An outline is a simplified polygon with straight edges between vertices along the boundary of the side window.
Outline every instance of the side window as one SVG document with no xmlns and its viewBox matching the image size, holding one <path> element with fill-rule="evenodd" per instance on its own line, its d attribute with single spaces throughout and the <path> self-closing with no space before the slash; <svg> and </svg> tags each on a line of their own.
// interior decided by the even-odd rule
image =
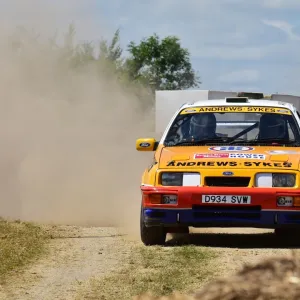
<svg viewBox="0 0 300 300">
<path fill-rule="evenodd" d="M 296 128 L 292 128 L 289 122 L 287 122 L 288 128 L 289 139 L 295 139 L 294 130 L 292 130 Z"/>
<path fill-rule="evenodd" d="M 298 131 L 298 127 L 295 123 L 295 126 L 292 126 L 296 128 L 293 128 L 296 134 L 297 135 L 294 134 L 296 140 L 296 135 L 298 139 L 299 137 Z M 300 113 L 297 111 L 296 110 L 297 114 L 298 119 L 299 117 L 298 123 L 300 119 Z"/>
<path fill-rule="evenodd" d="M 179 116 L 177 120 L 175 120 L 175 121 L 171 127 L 167 135 L 165 142 L 169 143 L 170 142 L 177 142 L 187 137 L 189 127 L 190 115 L 185 115 L 187 116 Z"/>
</svg>

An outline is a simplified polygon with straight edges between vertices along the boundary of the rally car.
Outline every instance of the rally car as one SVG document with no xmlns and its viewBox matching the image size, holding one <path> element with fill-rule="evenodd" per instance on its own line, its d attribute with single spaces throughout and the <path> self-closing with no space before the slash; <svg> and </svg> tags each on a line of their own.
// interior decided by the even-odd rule
<svg viewBox="0 0 300 300">
<path fill-rule="evenodd" d="M 140 230 L 142 242 L 146 245 L 163 245 L 166 241 L 166 234 L 172 232 L 189 232 L 189 227 L 247 227 L 275 229 L 275 233 L 284 234 L 300 228 L 300 174 L 299 170 L 300 148 L 300 115 L 294 105 L 290 103 L 262 99 L 258 100 L 245 97 L 228 97 L 223 99 L 197 102 L 184 105 L 174 114 L 159 141 L 152 138 L 144 138 L 136 140 L 136 150 L 141 151 L 154 151 L 153 161 L 145 170 L 142 176 L 141 189 L 142 196 L 140 216 Z"/>
</svg>

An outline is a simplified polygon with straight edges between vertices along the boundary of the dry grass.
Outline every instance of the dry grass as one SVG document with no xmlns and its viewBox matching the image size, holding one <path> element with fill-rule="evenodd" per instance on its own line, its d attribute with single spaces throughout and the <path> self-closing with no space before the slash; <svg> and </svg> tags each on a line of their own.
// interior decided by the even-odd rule
<svg viewBox="0 0 300 300">
<path fill-rule="evenodd" d="M 157 297 L 154 295 L 148 294 L 144 294 L 135 298 L 135 300 L 222 300 L 237 300 L 241 299 L 246 300 L 293 300 L 300 299 L 300 271 L 298 257 L 279 257 L 266 260 L 254 265 L 247 265 L 240 271 L 234 275 L 227 278 L 219 279 L 208 284 L 198 291 L 188 295 L 181 294 L 177 292 L 169 296 L 171 297 Z"/>
<path fill-rule="evenodd" d="M 213 275 L 214 271 L 209 268 L 210 262 L 215 256 L 214 254 L 196 246 L 186 246 L 175 248 L 134 246 L 132 250 L 129 262 L 127 266 L 119 271 L 117 271 L 112 275 L 101 278 L 91 280 L 79 293 L 77 299 L 92 299 L 113 300 L 131 299 L 135 296 L 149 291 L 154 295 L 161 296 L 170 294 L 175 290 L 179 290 L 184 292 L 188 292 L 198 286 L 200 282 L 205 281 Z"/>
<path fill-rule="evenodd" d="M 24 222 L 20 222 L 18 221 L 12 222 L 1 219 L 0 222 L 0 284 L 4 283 L 7 275 L 12 274 L 36 259 L 48 248 L 45 247 L 51 235 L 35 224 Z"/>
</svg>

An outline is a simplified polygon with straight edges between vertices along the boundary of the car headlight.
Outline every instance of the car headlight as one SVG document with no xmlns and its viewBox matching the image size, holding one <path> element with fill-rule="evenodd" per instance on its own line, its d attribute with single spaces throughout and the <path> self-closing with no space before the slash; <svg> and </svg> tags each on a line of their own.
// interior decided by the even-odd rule
<svg viewBox="0 0 300 300">
<path fill-rule="evenodd" d="M 272 180 L 272 186 L 275 187 L 294 187 L 295 185 L 295 180 L 296 182 L 295 175 L 293 174 L 287 174 L 273 173 Z"/>
<path fill-rule="evenodd" d="M 193 173 L 173 172 L 163 172 L 161 175 L 161 184 L 164 186 L 199 186 L 201 178 L 199 173 Z"/>
<path fill-rule="evenodd" d="M 256 175 L 256 186 L 261 187 L 294 187 L 296 182 L 296 178 L 295 174 L 281 173 L 261 173 Z"/>
<path fill-rule="evenodd" d="M 183 177 L 183 173 L 179 173 L 172 172 L 168 173 L 162 173 L 161 182 L 163 186 L 182 186 Z"/>
</svg>

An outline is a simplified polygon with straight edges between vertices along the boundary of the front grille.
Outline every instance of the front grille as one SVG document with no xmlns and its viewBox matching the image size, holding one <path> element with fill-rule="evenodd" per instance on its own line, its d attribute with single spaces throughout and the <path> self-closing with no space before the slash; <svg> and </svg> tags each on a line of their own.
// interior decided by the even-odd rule
<svg viewBox="0 0 300 300">
<path fill-rule="evenodd" d="M 196 204 L 198 205 L 192 205 L 192 209 L 195 211 L 207 211 L 205 212 L 212 211 L 235 211 L 237 210 L 242 211 L 246 211 L 251 212 L 249 211 L 256 212 L 260 212 L 261 210 L 261 206 L 259 205 L 251 205 L 247 206 L 235 205 L 217 205 L 219 206 L 213 205 L 200 205 Z"/>
<path fill-rule="evenodd" d="M 216 219 L 229 218 L 235 218 L 249 220 L 259 220 L 260 216 L 261 206 L 243 206 L 229 205 L 223 206 L 225 205 L 215 206 L 207 205 L 203 206 L 199 205 L 193 205 L 193 214 L 195 218 L 208 218 L 218 220 Z"/>
<path fill-rule="evenodd" d="M 206 177 L 205 180 L 205 185 L 208 186 L 227 187 L 248 187 L 250 181 L 250 177 Z"/>
</svg>

